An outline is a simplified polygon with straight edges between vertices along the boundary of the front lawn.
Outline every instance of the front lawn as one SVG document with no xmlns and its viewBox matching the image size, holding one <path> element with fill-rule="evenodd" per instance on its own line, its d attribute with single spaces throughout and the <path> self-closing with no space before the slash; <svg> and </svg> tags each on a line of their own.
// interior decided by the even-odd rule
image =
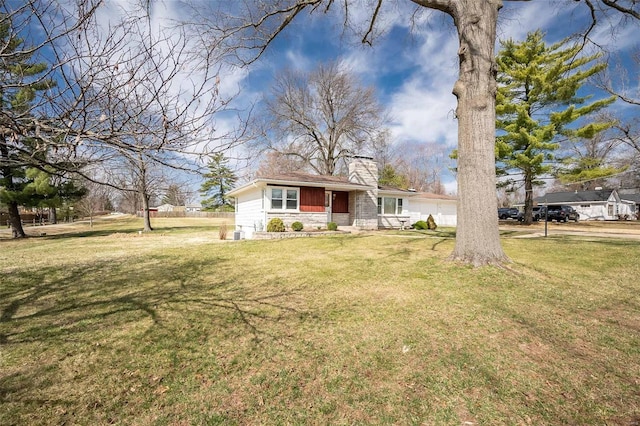
<svg viewBox="0 0 640 426">
<path fill-rule="evenodd" d="M 138 235 L 137 226 L 105 225 L 81 236 L 58 235 L 0 243 L 0 425 L 101 424 L 250 424 L 631 425 L 640 420 L 640 246 L 637 241 L 606 240 L 584 241 L 576 237 L 503 239 L 503 246 L 513 262 L 503 269 L 491 267 L 475 269 L 446 261 L 454 242 L 448 235 L 380 233 L 263 241 L 219 242 L 216 226 L 182 224 L 179 219 L 158 222 L 155 233 Z"/>
</svg>

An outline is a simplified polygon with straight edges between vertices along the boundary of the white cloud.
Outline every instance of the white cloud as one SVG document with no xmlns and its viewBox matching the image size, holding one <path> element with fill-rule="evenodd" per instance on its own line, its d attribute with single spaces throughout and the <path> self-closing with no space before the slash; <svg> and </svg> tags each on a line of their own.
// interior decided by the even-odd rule
<svg viewBox="0 0 640 426">
<path fill-rule="evenodd" d="M 432 30 L 422 35 L 421 43 L 411 52 L 407 52 L 410 56 L 408 65 L 416 68 L 391 98 L 390 108 L 393 119 L 392 131 L 397 140 L 412 140 L 441 143 L 447 146 L 455 146 L 457 142 L 457 123 L 453 116 L 456 106 L 456 99 L 451 92 L 458 75 L 457 61 L 457 38 L 451 33 Z"/>
</svg>

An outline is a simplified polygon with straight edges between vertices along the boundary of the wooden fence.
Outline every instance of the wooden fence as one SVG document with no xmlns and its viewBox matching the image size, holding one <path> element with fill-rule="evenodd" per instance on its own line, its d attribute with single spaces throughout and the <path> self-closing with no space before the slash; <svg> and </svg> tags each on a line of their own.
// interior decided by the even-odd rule
<svg viewBox="0 0 640 426">
<path fill-rule="evenodd" d="M 185 217 L 202 218 L 216 218 L 235 219 L 235 212 L 201 212 L 169 211 L 150 211 L 151 217 L 166 218 L 181 218 Z M 137 214 L 140 218 L 142 216 L 142 212 L 138 212 Z"/>
</svg>

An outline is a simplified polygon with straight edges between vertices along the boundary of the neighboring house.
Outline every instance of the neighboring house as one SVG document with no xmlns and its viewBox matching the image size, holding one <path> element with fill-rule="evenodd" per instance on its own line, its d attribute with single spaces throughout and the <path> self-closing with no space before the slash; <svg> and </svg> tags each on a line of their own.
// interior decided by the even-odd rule
<svg viewBox="0 0 640 426">
<path fill-rule="evenodd" d="M 199 212 L 203 209 L 202 208 L 201 204 L 191 204 L 185 206 L 185 211 L 188 212 Z"/>
<path fill-rule="evenodd" d="M 176 207 L 170 204 L 163 204 L 154 208 L 157 210 L 155 211 L 160 212 L 172 212 L 174 211 Z"/>
<path fill-rule="evenodd" d="M 545 195 L 534 199 L 534 203 L 541 205 L 545 205 L 560 204 L 572 206 L 580 215 L 580 220 L 617 220 L 621 218 L 625 218 L 635 217 L 636 211 L 636 206 L 634 202 L 627 199 L 622 199 L 616 190 L 606 189 L 596 189 L 598 190 L 586 191 L 560 192 L 548 193 Z"/>
<path fill-rule="evenodd" d="M 619 195 L 622 201 L 629 204 L 631 206 L 633 213 L 633 218 L 640 219 L 640 193 L 624 193 L 620 192 Z"/>
<path fill-rule="evenodd" d="M 293 173 L 261 177 L 229 192 L 227 196 L 235 199 L 235 224 L 237 229 L 244 231 L 246 238 L 252 238 L 253 232 L 266 230 L 267 223 L 273 218 L 281 218 L 287 226 L 296 221 L 301 221 L 306 229 L 324 228 L 328 222 L 334 222 L 340 226 L 351 226 L 362 229 L 397 228 L 410 225 L 418 220 L 426 220 L 431 213 L 438 225 L 456 226 L 455 198 L 446 196 L 408 191 L 395 188 L 378 186 L 378 166 L 372 159 L 364 157 L 355 157 L 349 166 L 349 177 L 311 175 L 304 173 Z"/>
</svg>

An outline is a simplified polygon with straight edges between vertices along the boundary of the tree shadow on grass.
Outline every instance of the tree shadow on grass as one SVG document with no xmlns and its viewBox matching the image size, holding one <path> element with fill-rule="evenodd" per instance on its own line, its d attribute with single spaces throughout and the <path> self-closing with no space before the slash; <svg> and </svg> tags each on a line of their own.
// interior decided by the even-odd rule
<svg viewBox="0 0 640 426">
<path fill-rule="evenodd" d="M 144 319 L 152 327 L 166 327 L 165 318 L 187 313 L 212 321 L 219 317 L 222 326 L 228 323 L 229 317 L 238 318 L 248 332 L 258 341 L 265 332 L 257 322 L 275 320 L 298 311 L 287 303 L 294 293 L 280 290 L 269 282 L 256 285 L 228 275 L 233 266 L 218 258 L 180 262 L 168 259 L 148 258 L 148 264 L 127 263 L 116 265 L 110 260 L 63 270 L 56 268 L 45 268 L 37 270 L 22 269 L 12 271 L 0 290 L 0 345 L 71 338 L 75 334 L 89 336 L 91 332 L 108 327 L 123 327 L 127 321 L 138 322 Z"/>
<path fill-rule="evenodd" d="M 36 270 L 17 266 L 6 276 L 0 289 L 0 404 L 0 419 L 8 415 L 16 423 L 43 422 L 38 407 L 47 407 L 54 423 L 73 422 L 73 410 L 90 410 L 88 406 L 95 403 L 107 404 L 95 412 L 106 417 L 112 409 L 119 410 L 128 405 L 129 387 L 143 381 L 145 401 L 153 401 L 157 396 L 148 384 L 148 376 L 164 368 L 166 374 L 185 374 L 180 360 L 210 360 L 228 353 L 230 358 L 257 345 L 288 345 L 294 330 L 309 317 L 296 288 L 283 289 L 277 282 L 265 280 L 257 269 L 241 271 L 230 261 L 211 254 L 195 260 L 177 260 L 167 255 L 126 260 L 121 263 L 104 261 L 64 268 L 44 268 Z M 116 378 L 128 369 L 138 372 L 136 378 Z M 199 368 L 199 363 L 189 361 L 184 368 L 188 371 Z M 93 396 L 82 386 L 101 388 Z M 80 376 L 78 385 L 60 383 Z"/>
</svg>

